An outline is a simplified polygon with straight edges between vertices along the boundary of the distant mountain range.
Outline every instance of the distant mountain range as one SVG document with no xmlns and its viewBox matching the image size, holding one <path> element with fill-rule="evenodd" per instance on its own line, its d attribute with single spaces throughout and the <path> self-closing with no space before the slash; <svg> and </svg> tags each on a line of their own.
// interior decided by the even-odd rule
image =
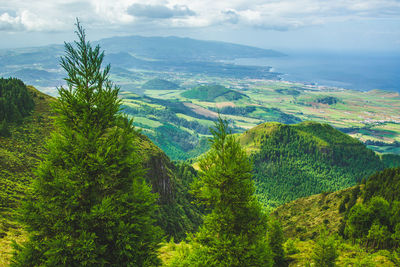
<svg viewBox="0 0 400 267">
<path fill-rule="evenodd" d="M 114 37 L 92 42 L 100 45 L 106 52 L 105 62 L 112 64 L 114 73 L 119 76 L 129 80 L 136 79 L 137 75 L 129 71 L 129 69 L 159 72 L 176 72 L 181 73 L 204 74 L 213 76 L 243 78 L 243 77 L 277 79 L 277 74 L 270 71 L 270 67 L 239 66 L 222 62 L 238 58 L 278 57 L 285 55 L 277 51 L 229 43 L 210 41 L 204 41 L 187 38 L 171 37 L 152 37 L 129 36 L 125 37 Z M 49 45 L 49 46 L 3 50 L 0 51 L 0 76 L 7 77 L 15 77 L 23 79 L 26 83 L 42 87 L 54 87 L 62 84 L 64 75 L 59 66 L 59 59 L 64 51 L 64 45 Z"/>
<path fill-rule="evenodd" d="M 197 40 L 189 38 L 171 37 L 153 37 L 131 36 L 125 37 L 116 37 L 104 39 L 97 42 L 108 53 L 117 53 L 122 51 L 130 53 L 139 58 L 147 58 L 170 61 L 208 61 L 225 60 L 239 58 L 248 58 L 271 57 L 284 56 L 284 54 L 277 51 L 230 43 L 222 42 Z"/>
</svg>

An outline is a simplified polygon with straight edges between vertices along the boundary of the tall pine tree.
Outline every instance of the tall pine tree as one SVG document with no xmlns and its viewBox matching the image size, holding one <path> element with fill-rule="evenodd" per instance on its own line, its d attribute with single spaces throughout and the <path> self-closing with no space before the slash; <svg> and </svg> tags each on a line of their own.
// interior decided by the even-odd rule
<svg viewBox="0 0 400 267">
<path fill-rule="evenodd" d="M 315 247 L 313 251 L 312 258 L 316 266 L 332 267 L 336 266 L 336 261 L 338 257 L 338 255 L 336 245 L 335 238 L 332 234 L 330 237 L 328 231 L 326 228 L 322 228 L 320 232 L 320 236 L 316 242 Z"/>
<path fill-rule="evenodd" d="M 180 265 L 185 266 L 203 266 L 207 265 L 216 266 L 272 266 L 272 255 L 266 235 L 268 225 L 266 216 L 262 211 L 261 207 L 254 195 L 255 188 L 252 179 L 252 166 L 245 152 L 241 147 L 238 141 L 228 130 L 227 122 L 219 118 L 215 128 L 211 130 L 213 137 L 211 141 L 211 149 L 199 162 L 200 171 L 198 180 L 193 183 L 193 191 L 195 195 L 210 211 L 205 217 L 204 224 L 194 238 L 192 242 L 193 251 L 186 259 L 182 259 Z"/>
<path fill-rule="evenodd" d="M 47 144 L 48 153 L 43 156 L 43 160 L 36 171 L 37 177 L 33 184 L 31 195 L 23 204 L 22 218 L 30 235 L 28 241 L 17 248 L 13 261 L 14 266 L 145 266 L 158 264 L 157 251 L 161 236 L 159 227 L 153 226 L 156 197 L 142 178 L 143 172 L 138 151 L 135 144 L 137 135 L 131 122 L 120 114 L 119 90 L 109 79 L 110 66 L 101 69 L 104 54 L 98 46 L 94 48 L 86 41 L 84 29 L 77 23 L 77 35 L 79 39 L 75 44 L 65 43 L 66 54 L 61 60 L 61 65 L 67 73 L 67 88 L 59 88 L 59 100 L 54 104 L 56 129 Z"/>
</svg>

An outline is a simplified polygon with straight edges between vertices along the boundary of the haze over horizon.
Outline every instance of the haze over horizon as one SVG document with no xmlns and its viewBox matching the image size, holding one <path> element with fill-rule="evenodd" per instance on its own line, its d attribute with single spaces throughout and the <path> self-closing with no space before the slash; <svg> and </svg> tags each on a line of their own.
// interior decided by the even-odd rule
<svg viewBox="0 0 400 267">
<path fill-rule="evenodd" d="M 0 48 L 11 48 L 57 44 L 74 39 L 74 24 L 77 16 L 87 30 L 89 39 L 94 40 L 115 36 L 135 35 L 150 36 L 172 36 L 187 37 L 204 40 L 216 40 L 286 51 L 301 50 L 347 52 L 352 51 L 400 52 L 400 0 L 363 0 L 348 1 L 288 0 L 279 1 L 273 0 L 261 0 L 247 1 L 243 0 L 227 1 L 150 0 L 145 3 L 135 0 L 97 1 L 93 0 L 65 0 L 30 2 L 20 0 L 12 1 L 0 0 L 0 30 L 3 37 Z"/>
</svg>

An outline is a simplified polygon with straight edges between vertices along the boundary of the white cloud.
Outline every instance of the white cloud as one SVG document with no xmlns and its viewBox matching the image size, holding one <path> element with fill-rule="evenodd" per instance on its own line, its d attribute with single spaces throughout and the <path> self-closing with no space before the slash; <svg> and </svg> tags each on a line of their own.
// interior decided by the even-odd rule
<svg viewBox="0 0 400 267">
<path fill-rule="evenodd" d="M 148 28 L 172 27 L 183 28 L 209 27 L 215 25 L 235 25 L 235 27 L 250 27 L 280 30 L 286 30 L 334 21 L 340 21 L 381 18 L 400 19 L 400 2 L 396 0 L 291 0 L 201 0 L 197 1 L 189 0 L 147 0 L 145 5 L 141 0 L 46 0 L 36 1 L 14 0 L 0 0 L 0 31 L 63 31 L 74 27 L 73 23 L 76 17 L 80 18 L 87 28 L 110 29 L 121 27 L 131 27 L 137 25 L 144 25 Z"/>
<path fill-rule="evenodd" d="M 3 31 L 7 31 L 20 30 L 18 29 L 22 26 L 20 22 L 20 18 L 18 17 L 14 17 L 9 15 L 7 12 L 0 15 L 0 30 Z"/>
</svg>

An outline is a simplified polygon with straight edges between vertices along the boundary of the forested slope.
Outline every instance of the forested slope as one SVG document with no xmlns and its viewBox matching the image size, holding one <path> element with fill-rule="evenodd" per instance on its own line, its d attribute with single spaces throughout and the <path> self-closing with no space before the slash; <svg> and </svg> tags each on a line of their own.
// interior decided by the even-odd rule
<svg viewBox="0 0 400 267">
<path fill-rule="evenodd" d="M 6 137 L 0 137 L 0 248 L 0 258 L 6 262 L 10 255 L 4 255 L 11 251 L 11 240 L 15 240 L 19 236 L 23 238 L 23 230 L 15 218 L 15 212 L 31 183 L 35 174 L 35 169 L 40 159 L 40 154 L 45 152 L 44 147 L 47 138 L 53 129 L 52 110 L 50 106 L 51 102 L 56 100 L 38 91 L 32 87 L 28 87 L 28 92 L 34 102 L 34 109 L 32 114 L 23 118 L 20 124 L 12 123 L 8 125 L 10 136 Z M 158 223 L 163 229 L 167 236 L 180 240 L 189 232 L 194 231 L 201 222 L 201 213 L 191 202 L 191 197 L 188 193 L 188 186 L 191 180 L 196 173 L 194 169 L 184 164 L 176 165 L 172 163 L 166 155 L 145 136 L 138 132 L 138 144 L 143 156 L 143 164 L 146 170 L 147 181 L 151 183 L 154 192 L 159 193 L 159 202 Z M 4 264 L 0 260 L 0 265 Z"/>
<path fill-rule="evenodd" d="M 324 193 L 298 199 L 280 206 L 271 214 L 281 222 L 285 237 L 289 239 L 289 243 L 296 244 L 297 249 L 292 253 L 293 266 L 306 262 L 311 250 L 319 236 L 321 227 L 327 229 L 336 240 L 339 257 L 338 266 L 399 266 L 400 262 L 400 204 L 399 184 L 400 178 L 400 168 L 389 168 L 365 178 L 364 183 L 332 193 Z"/>
<path fill-rule="evenodd" d="M 326 191 L 334 191 L 346 188 L 354 185 L 365 177 L 384 168 L 384 164 L 376 154 L 359 141 L 341 132 L 326 124 L 310 122 L 305 122 L 294 125 L 286 125 L 278 123 L 264 123 L 240 135 L 241 144 L 251 153 L 254 164 L 255 178 L 258 198 L 267 206 L 276 206 L 303 197 Z"/>
</svg>

